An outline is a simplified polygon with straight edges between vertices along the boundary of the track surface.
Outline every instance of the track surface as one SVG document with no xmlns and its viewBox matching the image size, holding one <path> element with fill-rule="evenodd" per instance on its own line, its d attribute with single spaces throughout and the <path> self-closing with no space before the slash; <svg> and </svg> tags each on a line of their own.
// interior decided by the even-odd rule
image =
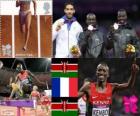
<svg viewBox="0 0 140 116">
<path fill-rule="evenodd" d="M 24 108 L 26 107 L 21 108 L 20 113 L 21 115 L 19 116 L 52 116 L 50 115 L 51 114 L 47 115 L 46 111 L 41 109 L 41 106 L 38 106 L 37 109 L 36 113 L 35 110 L 31 108 Z M 17 108 L 15 107 L 1 106 L 0 107 L 0 116 L 17 116 Z"/>
<path fill-rule="evenodd" d="M 37 18 L 33 16 L 32 15 L 31 27 L 30 31 L 30 35 L 28 43 L 27 50 L 25 51 L 22 49 L 24 45 L 25 41 L 25 35 L 20 31 L 19 16 L 15 16 L 15 56 L 20 57 L 37 57 L 38 55 L 38 47 L 37 32 Z"/>
<path fill-rule="evenodd" d="M 1 48 L 1 45 L 5 45 L 8 44 L 12 45 L 12 17 L 10 16 L 1 16 L 1 23 L 2 21 L 1 28 L 1 36 L 0 34 L 1 38 L 1 43 L 0 48 Z M 1 53 L 0 57 L 5 57 L 7 56 L 3 56 Z M 0 49 L 1 51 L 3 49 Z"/>
<path fill-rule="evenodd" d="M 41 56 L 43 57 L 47 57 L 45 56 L 50 57 L 51 57 L 52 51 L 51 53 L 52 49 L 52 31 L 50 30 L 52 30 L 51 26 L 52 20 L 52 16 L 40 16 L 40 32 L 41 38 L 40 36 L 41 40 Z"/>
<path fill-rule="evenodd" d="M 26 51 L 23 51 L 23 47 L 25 42 L 25 36 L 20 30 L 19 20 L 19 16 L 15 16 L 15 22 L 14 20 L 15 26 L 14 24 L 15 28 L 15 56 L 18 57 L 38 57 L 38 43 L 37 26 L 37 18 L 34 16 L 32 16 L 31 28 L 30 32 L 30 36 L 27 49 Z M 40 16 L 40 35 L 41 57 L 51 57 L 52 51 L 52 32 L 51 30 L 52 16 Z M 1 33 L 2 31 L 1 38 L 1 44 L 5 45 L 9 43 L 10 44 L 12 45 L 12 16 L 2 16 L 2 27 Z M 0 57 L 3 57 L 1 54 Z"/>
</svg>

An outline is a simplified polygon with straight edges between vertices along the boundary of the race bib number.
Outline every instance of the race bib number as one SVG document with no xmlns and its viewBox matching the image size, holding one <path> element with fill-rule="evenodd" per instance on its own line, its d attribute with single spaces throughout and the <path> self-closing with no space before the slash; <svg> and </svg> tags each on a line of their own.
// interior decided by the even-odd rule
<svg viewBox="0 0 140 116">
<path fill-rule="evenodd" d="M 93 108 L 92 111 L 92 116 L 109 116 L 109 108 Z"/>
</svg>

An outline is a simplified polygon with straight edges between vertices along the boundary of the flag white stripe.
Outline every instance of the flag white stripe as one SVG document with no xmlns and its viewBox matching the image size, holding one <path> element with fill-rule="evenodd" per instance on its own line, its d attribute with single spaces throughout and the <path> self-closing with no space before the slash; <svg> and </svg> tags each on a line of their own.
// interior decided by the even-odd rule
<svg viewBox="0 0 140 116">
<path fill-rule="evenodd" d="M 60 78 L 60 97 L 69 97 L 69 78 Z"/>
</svg>

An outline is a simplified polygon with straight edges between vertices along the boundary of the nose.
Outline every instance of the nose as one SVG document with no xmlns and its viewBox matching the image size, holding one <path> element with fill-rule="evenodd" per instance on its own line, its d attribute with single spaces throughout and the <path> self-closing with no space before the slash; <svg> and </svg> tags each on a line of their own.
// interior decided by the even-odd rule
<svg viewBox="0 0 140 116">
<path fill-rule="evenodd" d="M 105 74 L 104 73 L 103 69 L 102 71 L 101 69 L 98 73 L 101 75 Z"/>
</svg>

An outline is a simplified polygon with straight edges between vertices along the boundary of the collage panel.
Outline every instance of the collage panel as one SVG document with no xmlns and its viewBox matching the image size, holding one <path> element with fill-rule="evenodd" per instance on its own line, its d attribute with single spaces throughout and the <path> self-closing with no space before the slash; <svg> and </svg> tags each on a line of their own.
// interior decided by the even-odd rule
<svg viewBox="0 0 140 116">
<path fill-rule="evenodd" d="M 140 18 L 139 14 L 140 10 L 140 0 L 79 0 L 0 0 L 0 80 L 0 116 L 140 116 L 140 90 L 139 83 L 140 74 L 139 70 L 140 62 Z"/>
<path fill-rule="evenodd" d="M 123 0 L 125 1 L 119 0 L 111 0 L 107 1 L 101 0 L 90 0 L 86 1 L 84 0 L 76 1 L 54 0 L 53 3 L 54 8 L 53 9 L 53 56 L 56 58 L 64 58 L 62 57 L 69 58 L 130 58 L 135 56 L 140 58 L 140 38 L 139 7 L 140 3 L 139 0 Z M 65 49 L 62 48 L 65 47 Z"/>
<path fill-rule="evenodd" d="M 5 41 L 3 43 L 3 49 L 2 53 L 3 53 L 2 57 L 6 57 L 9 52 L 9 57 L 51 57 L 52 45 L 52 41 L 51 37 L 52 33 L 51 31 L 52 21 L 52 0 L 41 0 L 43 1 L 37 0 L 2 0 L 1 3 L 1 9 L 0 13 L 1 17 L 1 31 L 2 29 L 1 36 L 1 41 Z M 5 51 L 8 52 L 5 56 Z"/>
<path fill-rule="evenodd" d="M 40 16 L 40 31 L 41 45 L 41 56 L 44 57 L 48 56 L 52 56 L 52 24 L 51 26 L 52 20 L 52 16 L 47 15 L 49 16 L 42 15 L 44 16 Z M 43 26 L 46 25 L 48 26 Z M 43 39 L 46 38 L 48 39 Z"/>
<path fill-rule="evenodd" d="M 7 15 L 3 16 L 0 16 L 1 23 L 0 28 L 0 33 L 1 31 L 0 36 L 0 47 L 1 45 L 0 50 L 0 57 L 12 57 L 12 30 L 11 32 L 12 28 L 12 17 Z"/>
<path fill-rule="evenodd" d="M 62 58 L 64 59 L 58 58 L 54 58 L 53 57 L 51 66 L 52 86 L 52 105 L 51 103 L 52 116 L 59 116 L 57 115 L 64 116 L 77 116 L 78 114 L 78 109 L 77 105 L 78 97 L 77 99 L 78 93 L 78 59 L 74 59 Z"/>
<path fill-rule="evenodd" d="M 140 103 L 140 86 L 139 88 L 140 80 L 140 75 L 139 71 L 140 59 L 135 60 L 131 59 L 79 59 L 78 66 L 79 64 L 79 79 L 78 87 L 79 91 L 78 96 L 79 97 L 78 102 L 79 116 L 139 116 L 140 114 L 140 109 L 139 111 Z"/>
<path fill-rule="evenodd" d="M 4 58 L 0 60 L 0 73 L 1 77 L 0 82 L 0 116 L 51 116 L 51 87 L 52 89 L 51 82 L 50 72 L 51 64 L 51 59 L 49 58 L 16 58 L 18 59 L 12 58 L 8 59 Z"/>
</svg>

